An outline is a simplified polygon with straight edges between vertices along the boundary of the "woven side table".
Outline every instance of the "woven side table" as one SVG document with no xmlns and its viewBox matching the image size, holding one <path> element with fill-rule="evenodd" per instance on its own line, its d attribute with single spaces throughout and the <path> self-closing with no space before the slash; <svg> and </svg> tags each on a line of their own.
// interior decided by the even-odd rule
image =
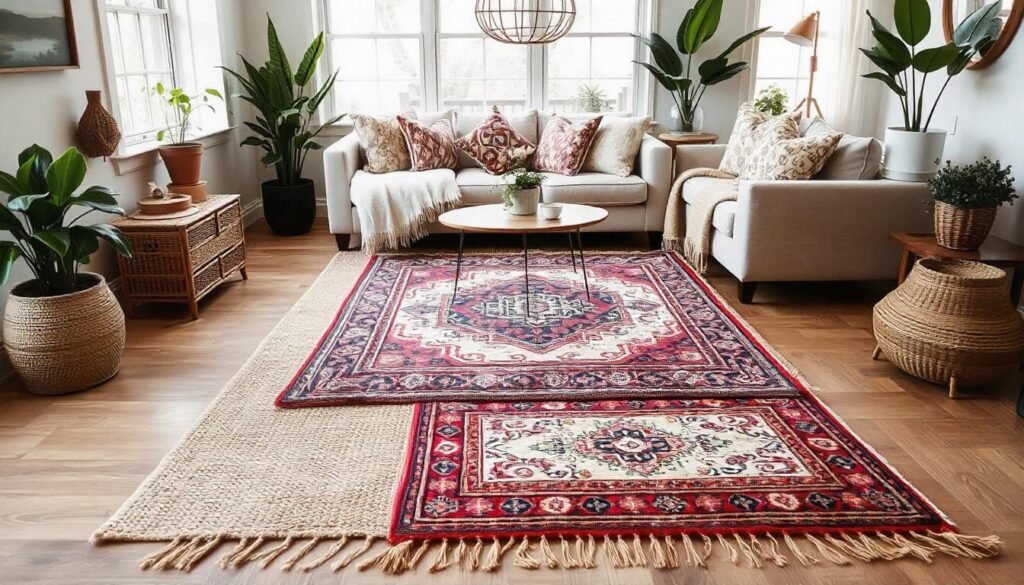
<svg viewBox="0 0 1024 585">
<path fill-rule="evenodd" d="M 245 243 L 241 216 L 240 197 L 236 195 L 211 195 L 207 200 L 198 204 L 199 212 L 183 218 L 159 220 L 129 218 L 114 223 L 132 243 L 135 255 L 129 259 L 118 257 L 127 312 L 130 316 L 137 305 L 146 302 L 188 302 L 193 319 L 199 317 L 198 301 L 238 272 L 243 280 L 247 280 Z"/>
</svg>

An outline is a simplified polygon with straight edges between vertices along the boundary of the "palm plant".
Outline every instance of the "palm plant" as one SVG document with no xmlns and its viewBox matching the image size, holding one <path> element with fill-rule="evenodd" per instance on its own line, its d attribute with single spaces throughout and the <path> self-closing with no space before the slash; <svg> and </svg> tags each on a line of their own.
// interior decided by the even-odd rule
<svg viewBox="0 0 1024 585">
<path fill-rule="evenodd" d="M 692 76 L 693 57 L 702 46 L 714 36 L 720 23 L 724 0 L 697 0 L 693 8 L 687 11 L 678 29 L 675 48 L 658 33 L 652 33 L 649 38 L 637 37 L 650 48 L 655 64 L 636 62 L 649 71 L 671 95 L 682 120 L 684 131 L 693 131 L 693 123 L 697 110 L 707 88 L 731 79 L 750 66 L 742 60 L 731 64 L 728 56 L 748 41 L 767 31 L 771 27 L 766 27 L 752 31 L 738 38 L 716 57 L 703 61 L 697 68 L 698 77 L 695 82 Z"/>
<path fill-rule="evenodd" d="M 942 46 L 918 50 L 917 46 L 928 36 L 931 24 L 931 11 L 927 0 L 894 0 L 894 18 L 898 36 L 890 31 L 868 11 L 876 44 L 870 49 L 860 49 L 880 70 L 863 76 L 882 81 L 900 100 L 906 131 L 927 132 L 937 105 L 952 78 L 960 74 L 975 56 L 988 49 L 998 36 L 1002 25 L 997 18 L 1001 4 L 997 1 L 978 9 L 955 28 L 952 41 Z M 926 86 L 929 75 L 945 69 L 947 78 L 928 109 L 924 102 Z"/>
<path fill-rule="evenodd" d="M 36 289 L 40 296 L 54 296 L 79 291 L 79 270 L 98 249 L 100 239 L 108 241 L 117 253 L 131 257 L 132 251 L 130 243 L 117 228 L 105 224 L 78 225 L 79 221 L 91 213 L 100 212 L 124 216 L 125 212 L 117 203 L 114 192 L 103 186 L 92 186 L 75 196 L 85 178 L 87 170 L 86 159 L 75 147 L 70 148 L 55 160 L 48 151 L 35 144 L 18 155 L 19 168 L 14 175 L 0 171 L 0 191 L 11 195 L 6 204 L 0 206 L 0 230 L 9 232 L 13 239 L 0 241 L 0 285 L 7 284 L 13 264 L 20 258 L 24 259 L 36 278 Z M 85 211 L 68 221 L 66 216 L 76 207 Z"/>
<path fill-rule="evenodd" d="M 280 42 L 273 23 L 268 15 L 267 34 L 270 59 L 259 69 L 240 56 L 245 69 L 245 75 L 228 68 L 222 68 L 240 82 L 247 94 L 240 97 L 254 106 L 258 112 L 255 123 L 249 121 L 244 124 L 256 134 L 246 138 L 241 145 L 260 147 L 265 153 L 261 160 L 265 166 L 274 166 L 280 186 L 294 186 L 302 182 L 302 171 L 309 151 L 324 149 L 322 145 L 314 140 L 322 130 L 340 120 L 345 114 L 334 117 L 314 129 L 312 122 L 318 109 L 331 92 L 337 73 L 332 74 L 318 91 L 306 96 L 306 87 L 312 79 L 325 48 L 324 34 L 320 33 L 308 48 L 294 73 Z"/>
</svg>

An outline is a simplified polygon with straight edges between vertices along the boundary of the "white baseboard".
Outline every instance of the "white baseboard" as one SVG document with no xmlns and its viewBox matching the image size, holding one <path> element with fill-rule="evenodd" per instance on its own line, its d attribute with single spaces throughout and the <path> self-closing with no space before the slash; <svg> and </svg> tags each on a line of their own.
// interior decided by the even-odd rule
<svg viewBox="0 0 1024 585">
<path fill-rule="evenodd" d="M 242 210 L 243 225 L 247 227 L 264 217 L 262 202 L 259 198 L 245 205 Z M 318 199 L 316 201 L 316 217 L 327 217 L 327 204 L 326 199 Z"/>
</svg>

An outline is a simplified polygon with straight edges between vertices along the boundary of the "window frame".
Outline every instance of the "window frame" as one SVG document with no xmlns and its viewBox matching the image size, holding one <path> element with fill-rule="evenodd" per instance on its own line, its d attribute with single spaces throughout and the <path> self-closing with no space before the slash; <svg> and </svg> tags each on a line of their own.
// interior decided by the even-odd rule
<svg viewBox="0 0 1024 585">
<path fill-rule="evenodd" d="M 790 96 L 790 108 L 793 108 L 806 96 L 800 93 L 801 84 L 807 83 L 809 79 L 810 48 L 799 47 L 796 77 L 759 77 L 758 72 L 760 53 L 760 40 L 768 38 L 783 38 L 787 32 L 780 30 L 768 30 L 752 42 L 751 66 L 744 73 L 746 79 L 744 80 L 746 101 L 756 100 L 757 83 L 761 78 L 773 83 L 787 81 L 796 81 L 796 93 Z M 748 26 L 750 30 L 759 26 L 763 0 L 753 0 Z M 819 31 L 819 39 L 829 39 L 827 31 Z"/>
<path fill-rule="evenodd" d="M 330 43 L 333 38 L 379 38 L 420 36 L 420 72 L 423 98 L 422 111 L 437 111 L 441 109 L 441 78 L 438 59 L 440 40 L 450 38 L 488 38 L 482 33 L 443 33 L 439 31 L 440 4 L 434 0 L 420 0 L 420 33 L 383 34 L 379 33 L 353 34 L 331 33 L 328 29 L 328 4 L 332 0 L 312 0 L 312 29 L 323 31 L 328 45 L 316 80 L 320 85 L 335 69 Z M 548 65 L 547 45 L 527 45 L 527 87 L 525 109 L 549 110 L 547 86 Z M 632 70 L 632 110 L 624 113 L 635 115 L 654 115 L 656 86 L 652 76 L 646 75 L 640 64 L 634 63 Z M 568 33 L 565 37 L 610 37 L 621 38 L 631 34 L 646 35 L 653 31 L 661 0 L 635 0 L 637 13 L 633 33 L 599 32 Z M 639 39 L 634 39 L 634 61 L 646 61 L 649 52 Z M 342 113 L 336 111 L 334 96 L 325 103 L 324 120 Z"/>
</svg>

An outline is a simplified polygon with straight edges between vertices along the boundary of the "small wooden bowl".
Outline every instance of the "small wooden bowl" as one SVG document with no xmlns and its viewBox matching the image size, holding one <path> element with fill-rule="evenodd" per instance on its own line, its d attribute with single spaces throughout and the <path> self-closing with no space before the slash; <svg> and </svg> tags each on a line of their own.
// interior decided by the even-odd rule
<svg viewBox="0 0 1024 585">
<path fill-rule="evenodd" d="M 154 198 L 149 198 L 143 199 L 138 202 L 140 209 L 142 215 L 151 215 L 155 216 L 171 214 L 181 212 L 189 209 L 192 204 L 192 199 L 190 195 L 176 194 L 173 193 L 162 199 Z"/>
</svg>

